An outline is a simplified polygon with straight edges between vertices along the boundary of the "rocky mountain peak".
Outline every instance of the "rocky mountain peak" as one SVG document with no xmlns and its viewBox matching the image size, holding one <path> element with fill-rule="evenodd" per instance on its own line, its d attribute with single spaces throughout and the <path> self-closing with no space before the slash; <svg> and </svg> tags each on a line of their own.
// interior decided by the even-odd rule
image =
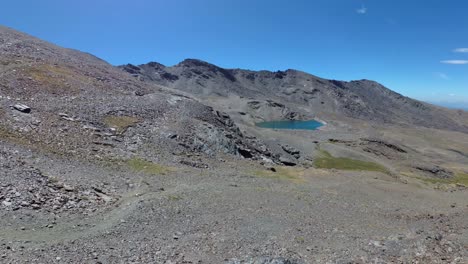
<svg viewBox="0 0 468 264">
<path fill-rule="evenodd" d="M 239 69 L 226 69 L 198 59 L 187 59 L 169 68 L 157 63 L 152 63 L 139 66 L 144 70 L 135 74 L 131 67 L 125 70 L 145 80 L 198 95 L 227 97 L 233 95 L 260 100 L 271 100 L 284 105 L 290 105 L 298 112 L 306 110 L 311 116 L 316 115 L 328 116 L 337 114 L 341 116 L 388 123 L 416 125 L 449 129 L 461 131 L 468 131 L 468 126 L 460 119 L 455 120 L 451 117 L 450 110 L 439 108 L 404 96 L 387 88 L 378 82 L 365 79 L 350 81 L 329 80 L 312 75 L 308 73 L 292 69 L 275 71 L 262 70 L 258 71 Z"/>
<path fill-rule="evenodd" d="M 215 68 L 220 68 L 220 67 L 202 60 L 189 58 L 187 59 L 186 59 L 177 64 L 176 67 L 198 67 Z"/>
<path fill-rule="evenodd" d="M 162 69 L 166 68 L 166 66 L 160 63 L 156 62 L 150 62 L 145 65 L 148 65 L 150 67 L 157 69 Z"/>
</svg>

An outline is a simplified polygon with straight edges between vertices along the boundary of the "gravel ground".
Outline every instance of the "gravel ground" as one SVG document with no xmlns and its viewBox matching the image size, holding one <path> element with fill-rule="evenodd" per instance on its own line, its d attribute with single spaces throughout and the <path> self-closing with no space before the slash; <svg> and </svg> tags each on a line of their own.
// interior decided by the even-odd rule
<svg viewBox="0 0 468 264">
<path fill-rule="evenodd" d="M 203 160 L 210 168 L 204 169 L 182 166 L 165 175 L 127 172 L 128 168 L 101 167 L 94 184 L 107 182 L 111 175 L 117 180 L 107 185 L 108 192 L 92 186 L 85 204 L 80 201 L 73 207 L 54 208 L 54 204 L 68 198 L 68 203 L 76 200 L 74 194 L 49 186 L 52 195 L 46 193 L 44 202 L 36 209 L 25 206 L 16 207 L 17 195 L 6 192 L 13 204 L 1 207 L 1 258 L 4 263 L 169 263 L 387 263 L 462 263 L 466 259 L 468 206 L 465 191 L 444 192 L 412 184 L 404 184 L 385 174 L 365 172 L 345 172 L 298 168 L 286 168 L 296 176 L 286 177 L 282 173 L 262 174 L 264 167 L 252 162 L 228 159 L 223 163 L 214 163 L 211 159 Z M 21 167 L 25 173 L 34 169 L 34 173 L 26 175 L 44 181 L 38 171 L 47 174 L 66 164 L 79 168 L 85 164 L 55 159 L 53 163 L 36 165 L 27 162 Z M 63 173 L 58 179 L 66 186 L 68 176 L 76 177 L 76 170 Z M 111 199 L 106 201 L 98 197 L 103 192 Z M 121 175 L 132 176 L 124 185 Z M 72 187 L 78 190 L 87 189 L 84 184 Z M 27 192 L 18 197 L 29 201 Z M 24 192 L 20 184 L 16 190 Z M 9 188 L 2 187 L 2 194 Z"/>
</svg>

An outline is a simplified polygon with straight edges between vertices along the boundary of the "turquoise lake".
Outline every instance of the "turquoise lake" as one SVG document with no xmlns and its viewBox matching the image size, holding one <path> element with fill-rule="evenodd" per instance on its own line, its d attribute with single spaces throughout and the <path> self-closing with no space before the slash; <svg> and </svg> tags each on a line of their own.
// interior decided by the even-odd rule
<svg viewBox="0 0 468 264">
<path fill-rule="evenodd" d="M 315 130 L 324 125 L 322 123 L 315 120 L 302 121 L 290 120 L 285 120 L 283 121 L 271 121 L 256 123 L 256 126 L 264 128 L 277 129 L 284 129 L 303 130 Z"/>
</svg>

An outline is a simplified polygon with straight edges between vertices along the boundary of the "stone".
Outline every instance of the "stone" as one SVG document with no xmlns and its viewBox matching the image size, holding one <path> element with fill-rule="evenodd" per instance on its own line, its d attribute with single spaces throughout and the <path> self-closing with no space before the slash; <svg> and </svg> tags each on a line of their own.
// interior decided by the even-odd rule
<svg viewBox="0 0 468 264">
<path fill-rule="evenodd" d="M 85 125 L 84 124 L 83 129 L 88 130 L 90 130 L 98 132 L 102 131 L 100 129 L 90 125 Z"/>
<path fill-rule="evenodd" d="M 301 264 L 303 263 L 297 260 L 288 259 L 281 257 L 269 257 L 263 256 L 265 257 L 260 257 L 245 259 L 246 260 L 233 259 L 227 260 L 226 264 L 233 264 L 248 263 L 269 264 Z"/>
<path fill-rule="evenodd" d="M 295 148 L 288 145 L 283 145 L 281 146 L 283 150 L 287 153 L 291 155 L 297 159 L 301 158 L 300 157 L 300 151 Z"/>
<path fill-rule="evenodd" d="M 107 203 L 112 201 L 112 197 L 109 196 L 101 192 L 96 192 L 96 193 L 103 201 Z"/>
<path fill-rule="evenodd" d="M 22 104 L 17 104 L 13 106 L 14 109 L 21 112 L 25 113 L 29 113 L 31 112 L 31 108 L 29 106 Z"/>
<path fill-rule="evenodd" d="M 173 235 L 173 239 L 177 240 L 184 234 L 181 232 L 177 232 Z"/>
<path fill-rule="evenodd" d="M 72 186 L 68 185 L 64 184 L 66 185 L 63 185 L 64 190 L 70 192 L 71 192 L 75 190 Z"/>
<path fill-rule="evenodd" d="M 426 173 L 437 178 L 444 179 L 448 179 L 453 177 L 454 175 L 454 173 L 453 172 L 441 167 L 437 166 L 430 166 L 418 165 L 414 167 L 416 169 Z"/>
<path fill-rule="evenodd" d="M 76 120 L 68 115 L 69 114 L 63 113 L 59 113 L 58 115 L 63 119 L 69 121 L 74 121 Z"/>
<path fill-rule="evenodd" d="M 253 157 L 253 155 L 252 150 L 251 150 L 247 148 L 242 147 L 238 147 L 238 153 L 243 157 L 249 159 Z"/>
<path fill-rule="evenodd" d="M 280 157 L 279 160 L 279 162 L 283 164 L 283 165 L 290 166 L 295 166 L 298 164 L 293 161 L 289 159 L 284 157 Z"/>
<path fill-rule="evenodd" d="M 167 138 L 168 137 L 170 139 L 175 139 L 179 136 L 176 134 L 168 134 Z"/>
</svg>

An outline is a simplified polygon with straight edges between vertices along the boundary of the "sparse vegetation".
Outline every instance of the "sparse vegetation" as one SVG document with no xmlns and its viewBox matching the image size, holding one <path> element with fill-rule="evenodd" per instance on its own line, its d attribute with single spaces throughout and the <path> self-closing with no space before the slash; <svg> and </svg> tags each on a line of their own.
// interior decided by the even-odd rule
<svg viewBox="0 0 468 264">
<path fill-rule="evenodd" d="M 116 128 L 118 133 L 122 133 L 126 131 L 129 127 L 133 126 L 140 122 L 138 118 L 129 116 L 108 116 L 104 118 L 104 121 L 107 126 L 111 127 Z"/>
<path fill-rule="evenodd" d="M 301 244 L 305 243 L 305 238 L 301 236 L 299 236 L 295 238 L 295 240 L 296 242 Z"/>
<path fill-rule="evenodd" d="M 303 181 L 302 177 L 304 174 L 305 169 L 303 168 L 281 167 L 275 167 L 276 171 L 276 172 L 271 171 L 267 170 L 257 170 L 253 172 L 254 175 L 258 177 L 263 177 L 282 180 L 290 181 L 298 183 Z"/>
<path fill-rule="evenodd" d="M 15 133 L 12 131 L 0 125 L 0 140 L 4 140 L 8 142 L 15 143 L 20 145 L 27 146 L 31 145 L 29 140 L 28 140 L 23 136 L 19 133 Z"/>
<path fill-rule="evenodd" d="M 165 175 L 169 173 L 174 170 L 173 168 L 161 165 L 148 161 L 144 160 L 140 158 L 132 158 L 126 162 L 128 166 L 132 169 L 137 172 L 142 172 L 147 174 L 158 175 Z"/>
<path fill-rule="evenodd" d="M 459 172 L 458 174 L 457 172 L 453 178 L 445 179 L 438 178 L 422 177 L 416 177 L 419 179 L 425 182 L 431 183 L 434 184 L 461 184 L 468 187 L 468 173 Z"/>
<path fill-rule="evenodd" d="M 26 136 L 20 132 L 9 129 L 5 127 L 0 124 L 0 141 L 4 141 L 16 144 L 46 153 L 50 153 L 58 155 L 63 156 L 67 155 L 67 152 L 63 148 L 58 145 L 51 143 L 44 143 L 40 138 L 36 138 L 28 137 L 27 133 Z"/>
<path fill-rule="evenodd" d="M 177 201 L 182 200 L 182 197 L 178 195 L 168 195 L 167 198 L 171 201 Z"/>
<path fill-rule="evenodd" d="M 462 184 L 466 186 L 468 186 L 468 173 L 457 173 L 455 178 L 454 179 L 456 183 L 458 183 Z"/>
<path fill-rule="evenodd" d="M 388 173 L 388 170 L 383 166 L 379 164 L 372 162 L 357 160 L 349 158 L 339 157 L 334 157 L 329 153 L 327 151 L 321 150 L 319 155 L 314 161 L 314 165 L 316 168 L 333 169 L 343 170 L 366 171 L 375 171 L 379 172 Z"/>
<path fill-rule="evenodd" d="M 70 93 L 70 92 L 74 93 L 79 91 L 70 85 L 70 82 L 89 83 L 88 77 L 79 74 L 74 70 L 68 67 L 48 64 L 40 64 L 25 69 L 26 73 L 35 81 L 44 87 L 41 89 L 46 89 L 50 92 L 57 94 Z"/>
</svg>

